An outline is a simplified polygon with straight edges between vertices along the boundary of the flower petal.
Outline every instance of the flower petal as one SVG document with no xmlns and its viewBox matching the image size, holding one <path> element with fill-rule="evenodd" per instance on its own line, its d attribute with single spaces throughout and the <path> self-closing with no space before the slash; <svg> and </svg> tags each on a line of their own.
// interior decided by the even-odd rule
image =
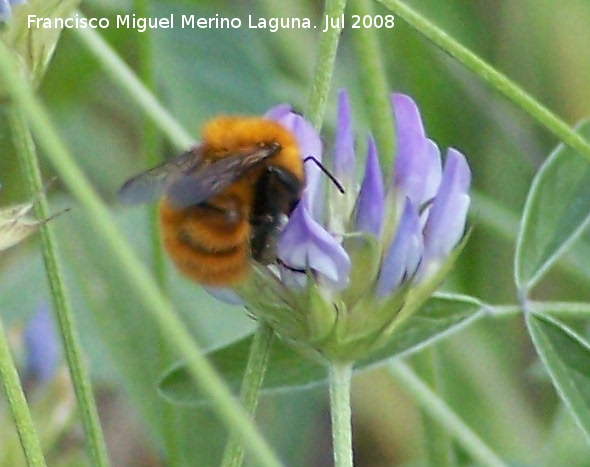
<svg viewBox="0 0 590 467">
<path fill-rule="evenodd" d="M 434 143 L 427 139 L 425 133 L 418 108 L 414 101 L 408 96 L 401 94 L 392 94 L 392 104 L 395 116 L 397 150 L 393 178 L 394 186 L 404 195 L 409 197 L 415 206 L 419 207 L 430 199 L 439 185 L 433 186 L 437 179 L 437 174 L 440 174 L 440 156 L 433 146 Z"/>
<path fill-rule="evenodd" d="M 271 108 L 265 115 L 265 117 L 276 121 L 292 133 L 295 137 L 300 150 L 301 156 L 304 160 L 307 156 L 312 156 L 317 160 L 321 162 L 322 158 L 322 144 L 320 136 L 312 125 L 299 114 L 293 112 L 289 105 L 284 104 Z M 312 161 L 305 164 L 306 186 L 304 196 L 310 199 L 312 207 L 312 211 L 316 219 L 321 218 L 323 210 L 321 180 L 322 173 Z"/>
<path fill-rule="evenodd" d="M 350 107 L 347 93 L 341 89 L 338 94 L 338 100 L 337 121 L 333 152 L 333 175 L 348 187 L 354 178 L 355 174 L 355 163 L 354 140 L 350 111 Z"/>
<path fill-rule="evenodd" d="M 465 157 L 458 151 L 452 148 L 448 150 L 441 182 L 430 211 L 424 231 L 425 241 L 425 262 L 434 261 L 447 256 L 459 241 L 463 234 L 465 226 L 467 213 L 470 202 L 468 191 L 471 183 L 471 173 Z"/>
<path fill-rule="evenodd" d="M 441 182 L 442 176 L 442 167 L 440 150 L 435 142 L 429 139 L 427 143 L 426 162 L 424 168 L 423 179 L 422 183 L 423 185 L 422 204 L 434 198 Z"/>
<path fill-rule="evenodd" d="M 356 210 L 355 225 L 355 230 L 367 232 L 373 234 L 377 239 L 380 235 L 383 221 L 384 209 L 384 189 L 382 175 L 376 148 L 373 138 L 369 136 L 368 145 L 368 149 L 365 168 L 365 173 L 358 197 Z"/>
<path fill-rule="evenodd" d="M 378 279 L 377 284 L 376 293 L 378 297 L 384 297 L 392 292 L 408 277 L 414 274 L 420 262 L 423 251 L 423 243 L 418 212 L 410 199 L 406 198 L 403 212 L 394 239 L 384 257 Z"/>
<path fill-rule="evenodd" d="M 340 290 L 348 284 L 350 265 L 350 259 L 347 253 L 339 242 L 319 224 L 314 220 L 306 203 L 300 202 L 293 212 L 278 241 L 278 256 L 285 265 L 292 269 L 309 270 L 319 274 L 329 282 L 335 289 Z"/>
<path fill-rule="evenodd" d="M 297 141 L 302 157 L 312 156 L 321 161 L 322 155 L 322 144 L 320 136 L 312 125 L 299 114 L 292 111 L 291 107 L 287 104 L 283 104 L 272 108 L 265 114 L 265 117 L 276 121 L 288 130 L 293 133 Z"/>
</svg>

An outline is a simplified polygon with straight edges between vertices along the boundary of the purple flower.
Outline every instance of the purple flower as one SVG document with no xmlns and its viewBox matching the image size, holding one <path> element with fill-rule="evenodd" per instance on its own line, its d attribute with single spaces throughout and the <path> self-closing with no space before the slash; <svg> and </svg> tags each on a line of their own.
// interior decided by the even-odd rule
<svg viewBox="0 0 590 467">
<path fill-rule="evenodd" d="M 7 22 L 12 17 L 12 13 L 11 6 L 14 5 L 24 3 L 27 1 L 25 0 L 0 0 L 0 22 Z"/>
<path fill-rule="evenodd" d="M 452 148 L 448 150 L 441 182 L 433 201 L 424 230 L 425 243 L 424 264 L 446 258 L 461 238 L 464 231 L 467 213 L 470 202 L 470 198 L 468 193 L 471 179 L 471 173 L 465 157 L 458 151 Z"/>
<path fill-rule="evenodd" d="M 292 213 L 281 235 L 277 246 L 279 258 L 282 264 L 281 273 L 285 283 L 295 286 L 302 286 L 306 281 L 304 271 L 310 271 L 321 281 L 338 291 L 347 285 L 350 261 L 346 252 L 338 240 L 315 220 L 322 217 L 323 204 L 318 201 L 322 198 L 321 189 L 322 173 L 314 163 L 306 163 L 306 185 L 303 197 Z M 271 109 L 266 113 L 266 117 L 275 120 L 293 133 L 298 143 L 303 158 L 312 156 L 321 163 L 322 151 L 321 138 L 312 126 L 301 115 L 294 113 L 288 105 L 281 105 Z"/>
<path fill-rule="evenodd" d="M 426 280 L 448 257 L 463 235 L 470 198 L 468 193 L 471 175 L 465 158 L 455 149 L 449 149 L 443 173 L 440 152 L 435 142 L 427 138 L 418 108 L 410 97 L 400 94 L 393 94 L 391 100 L 396 123 L 397 152 L 389 194 L 385 188 L 374 140 L 369 136 L 364 178 L 358 193 L 346 193 L 353 198 L 354 211 L 347 212 L 346 204 L 340 202 L 338 193 L 331 206 L 331 218 L 345 218 L 340 222 L 326 219 L 327 225 L 340 227 L 370 234 L 380 242 L 383 254 L 375 288 L 376 293 L 380 298 L 394 292 L 403 282 Z M 323 212 L 323 199 L 319 196 L 321 179 L 318 171 L 313 173 L 304 197 L 292 214 L 278 242 L 278 256 L 283 264 L 282 277 L 289 284 L 301 287 L 307 283 L 304 271 L 311 271 L 320 281 L 336 290 L 341 290 L 347 286 L 351 264 L 349 254 L 338 239 L 345 231 L 336 235 L 321 224 L 317 212 Z M 334 172 L 336 176 L 352 178 L 347 188 L 353 190 L 352 176 L 355 172 L 354 142 L 348 96 L 343 90 L 338 93 L 338 110 L 336 134 L 334 146 Z M 268 112 L 267 117 L 276 119 L 295 134 L 304 154 L 320 154 L 321 144 L 319 136 L 301 116 L 293 113 L 289 106 L 278 106 Z"/>
<path fill-rule="evenodd" d="M 35 381 L 42 382 L 46 382 L 53 378 L 60 362 L 61 354 L 51 314 L 48 306 L 43 303 L 29 321 L 23 333 L 23 337 L 26 355 L 25 375 Z"/>
<path fill-rule="evenodd" d="M 356 230 L 371 233 L 376 237 L 380 236 L 383 221 L 384 199 L 384 189 L 382 175 L 376 148 L 373 138 L 369 136 L 364 178 L 359 192 L 355 217 L 355 226 Z"/>
<path fill-rule="evenodd" d="M 276 121 L 288 130 L 293 133 L 297 141 L 302 157 L 313 156 L 321 161 L 322 155 L 322 147 L 321 138 L 311 124 L 300 115 L 292 111 L 291 106 L 284 104 L 271 108 L 265 115 L 266 118 Z"/>
<path fill-rule="evenodd" d="M 393 175 L 392 188 L 397 197 L 406 200 L 393 242 L 384 258 L 377 288 L 378 295 L 383 296 L 395 290 L 402 280 L 426 281 L 448 257 L 463 235 L 470 198 L 468 193 L 471 180 L 471 174 L 464 156 L 456 149 L 449 149 L 443 173 L 441 169 L 440 151 L 435 143 L 426 137 L 418 108 L 413 100 L 407 96 L 395 93 L 392 97 L 393 112 L 396 120 L 396 135 L 398 148 Z M 413 244 L 411 253 L 405 251 L 400 255 L 394 251 L 399 243 L 406 245 Z M 408 204 L 412 205 L 412 214 L 408 212 Z M 404 239 L 399 236 L 404 235 L 411 237 Z M 417 262 L 415 254 L 420 251 Z M 408 220 L 407 216 L 412 216 L 412 222 Z M 393 278 L 387 278 L 388 274 L 393 274 Z"/>
<path fill-rule="evenodd" d="M 265 115 L 265 117 L 276 121 L 288 130 L 293 133 L 298 144 L 302 158 L 312 157 L 321 163 L 322 157 L 322 142 L 320 136 L 310 123 L 300 115 L 292 111 L 291 106 L 284 104 L 271 108 Z M 305 163 L 306 184 L 304 197 L 312 200 L 321 198 L 321 178 L 322 174 L 315 163 Z M 313 203 L 313 213 L 316 218 L 321 218 L 323 211 L 323 206 L 319 203 Z"/>
<path fill-rule="evenodd" d="M 397 151 L 393 179 L 394 186 L 404 195 L 410 198 L 414 205 L 419 207 L 433 198 L 441 179 L 441 170 L 440 153 L 435 143 L 426 138 L 418 108 L 410 97 L 400 94 L 393 94 L 391 99 L 396 125 L 396 137 Z"/>
<path fill-rule="evenodd" d="M 418 211 L 409 198 L 406 198 L 403 212 L 399 222 L 395 236 L 384 256 L 377 283 L 376 292 L 378 297 L 383 297 L 393 291 L 403 282 L 411 278 L 415 273 L 422 257 L 424 249 L 423 237 L 420 226 Z"/>
<path fill-rule="evenodd" d="M 438 146 L 427 137 L 417 106 L 409 96 L 398 94 L 391 95 L 392 110 L 395 116 L 397 151 L 393 172 L 385 184 L 375 143 L 369 135 L 363 178 L 359 189 L 355 181 L 355 146 L 349 102 L 345 91 L 338 93 L 338 112 L 333 151 L 333 174 L 344 184 L 346 195 L 330 189 L 326 200 L 320 195 L 322 183 L 333 183 L 312 164 L 306 164 L 306 188 L 302 198 L 291 214 L 280 235 L 277 246 L 278 270 L 273 266 L 257 271 L 254 280 L 239 292 L 250 310 L 274 326 L 276 333 L 301 347 L 306 347 L 325 359 L 356 360 L 383 343 L 398 316 L 416 311 L 443 279 L 438 272 L 448 270 L 456 255 L 451 254 L 463 236 L 470 199 L 471 174 L 465 158 L 457 149 L 449 149 L 443 166 Z M 320 137 L 301 116 L 293 113 L 288 106 L 278 106 L 267 113 L 267 117 L 275 119 L 295 134 L 303 156 L 321 157 Z"/>
<path fill-rule="evenodd" d="M 348 95 L 344 90 L 340 90 L 338 94 L 338 101 L 337 122 L 333 150 L 333 175 L 337 178 L 348 188 L 355 175 L 355 163 L 354 140 Z"/>
<path fill-rule="evenodd" d="M 320 282 L 325 282 L 335 290 L 340 290 L 347 286 L 350 267 L 350 258 L 342 246 L 327 230 L 314 220 L 307 202 L 303 201 L 297 205 L 280 237 L 278 244 L 279 257 L 283 266 L 282 273 L 291 284 L 295 283 L 291 275 L 305 277 L 302 272 L 309 270 L 315 274 Z"/>
</svg>

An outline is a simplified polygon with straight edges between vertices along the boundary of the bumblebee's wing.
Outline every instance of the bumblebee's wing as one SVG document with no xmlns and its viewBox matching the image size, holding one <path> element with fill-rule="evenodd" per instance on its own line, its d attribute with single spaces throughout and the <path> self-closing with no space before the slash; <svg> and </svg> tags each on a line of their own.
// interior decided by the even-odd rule
<svg viewBox="0 0 590 467">
<path fill-rule="evenodd" d="M 225 157 L 214 159 L 203 157 L 203 146 L 197 146 L 175 158 L 136 176 L 127 181 L 119 191 L 118 196 L 119 200 L 125 203 L 132 204 L 152 202 L 166 194 L 169 202 L 173 208 L 180 209 L 201 203 L 228 187 L 255 165 L 276 153 L 281 148 L 276 142 L 267 145 L 254 148 L 248 148 L 235 151 Z"/>
<path fill-rule="evenodd" d="M 277 153 L 280 147 L 277 143 L 271 143 L 263 146 L 238 150 L 222 158 L 207 161 L 184 176 L 173 181 L 166 190 L 169 204 L 174 208 L 181 209 L 204 202 L 211 197 L 219 193 L 228 187 L 259 163 Z"/>
<path fill-rule="evenodd" d="M 117 196 L 120 202 L 127 204 L 136 204 L 153 202 L 162 197 L 167 188 L 175 181 L 185 176 L 200 166 L 206 163 L 202 153 L 202 146 L 196 146 L 178 156 L 166 161 L 160 165 L 139 174 L 125 182 L 118 192 Z"/>
</svg>

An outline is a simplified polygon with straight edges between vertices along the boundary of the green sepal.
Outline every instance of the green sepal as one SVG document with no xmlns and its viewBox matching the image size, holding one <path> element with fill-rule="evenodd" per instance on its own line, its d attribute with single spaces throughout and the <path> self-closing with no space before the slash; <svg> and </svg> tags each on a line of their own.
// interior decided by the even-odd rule
<svg viewBox="0 0 590 467">
<path fill-rule="evenodd" d="M 293 340 L 303 340 L 308 335 L 307 324 L 300 314 L 295 312 L 298 305 L 295 292 L 289 289 L 265 266 L 253 262 L 252 271 L 247 281 L 235 288 L 236 293 L 243 299 L 249 312 L 254 318 L 264 320 L 280 335 Z"/>
<path fill-rule="evenodd" d="M 384 328 L 388 326 L 395 317 L 403 304 L 410 285 L 406 284 L 397 289 L 395 293 L 389 296 L 387 301 L 381 303 L 373 296 L 366 296 L 359 300 L 354 308 L 342 322 L 340 332 L 329 342 L 325 343 L 322 351 L 329 360 L 343 362 L 356 361 L 365 357 L 375 349 Z"/>
<path fill-rule="evenodd" d="M 382 248 L 378 240 L 371 234 L 360 232 L 356 232 L 343 235 L 343 246 L 349 255 L 351 262 L 350 282 L 351 286 L 342 292 L 342 299 L 346 304 L 348 308 L 353 308 L 358 300 L 370 290 L 377 278 L 380 266 L 382 253 Z"/>
<path fill-rule="evenodd" d="M 450 273 L 454 266 L 459 256 L 465 247 L 473 230 L 469 229 L 455 249 L 451 252 L 447 258 L 437 269 L 435 273 L 428 277 L 422 282 L 412 287 L 409 291 L 406 298 L 405 303 L 396 320 L 392 324 L 390 330 L 392 330 L 401 322 L 417 310 L 434 292 L 442 283 Z"/>
<path fill-rule="evenodd" d="M 384 300 L 380 300 L 372 294 L 368 294 L 356 303 L 355 307 L 350 311 L 348 319 L 348 326 L 346 339 L 341 341 L 341 345 L 346 345 L 350 347 L 355 345 L 359 346 L 361 342 L 365 342 L 362 347 L 371 346 L 378 337 L 384 327 L 388 326 L 391 322 L 396 317 L 403 305 L 410 286 L 409 284 L 403 284 L 398 288 Z M 360 346 L 357 351 L 361 351 Z"/>
<path fill-rule="evenodd" d="M 297 345 L 304 343 L 313 345 L 324 340 L 333 333 L 337 317 L 337 308 L 344 309 L 343 304 L 339 307 L 323 296 L 320 288 L 312 278 L 308 277 L 307 286 L 299 290 L 288 289 L 267 266 L 254 264 L 249 279 L 235 290 L 247 304 L 247 309 L 253 317 L 266 321 L 280 337 Z"/>
<path fill-rule="evenodd" d="M 308 335 L 306 341 L 312 345 L 318 344 L 337 331 L 338 316 L 341 316 L 346 313 L 345 306 L 340 302 L 338 304 L 326 299 L 323 295 L 320 288 L 312 278 L 308 278 L 308 284 L 304 293 L 300 295 L 303 300 L 299 301 L 298 311 L 307 322 Z"/>
<path fill-rule="evenodd" d="M 401 203 L 406 197 L 394 189 L 388 191 L 385 197 L 384 203 L 383 226 L 382 224 L 381 244 L 386 245 L 390 245 L 394 239 L 400 220 L 403 208 Z"/>
</svg>

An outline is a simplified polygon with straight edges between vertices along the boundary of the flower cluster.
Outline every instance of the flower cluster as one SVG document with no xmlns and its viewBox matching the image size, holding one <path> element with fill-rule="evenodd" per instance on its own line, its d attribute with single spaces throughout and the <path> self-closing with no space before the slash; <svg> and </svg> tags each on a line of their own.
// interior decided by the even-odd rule
<svg viewBox="0 0 590 467">
<path fill-rule="evenodd" d="M 279 272 L 258 265 L 253 280 L 239 291 L 253 313 L 268 321 L 283 338 L 325 360 L 356 360 L 384 343 L 397 320 L 414 312 L 426 300 L 445 277 L 460 249 L 456 248 L 464 234 L 471 176 L 465 157 L 455 149 L 448 149 L 443 166 L 438 146 L 426 136 L 418 108 L 410 97 L 399 94 L 391 95 L 397 148 L 393 173 L 383 177 L 375 142 L 368 136 L 364 176 L 359 188 L 356 181 L 355 146 L 348 96 L 342 90 L 339 95 L 338 118 L 332 157 L 334 174 L 346 188 L 344 195 L 322 182 L 325 178 L 314 164 L 306 164 L 306 189 L 302 199 L 291 215 L 278 241 Z M 287 105 L 270 110 L 267 116 L 280 122 L 297 137 L 303 156 L 321 157 L 321 138 L 302 117 L 291 112 Z"/>
</svg>

